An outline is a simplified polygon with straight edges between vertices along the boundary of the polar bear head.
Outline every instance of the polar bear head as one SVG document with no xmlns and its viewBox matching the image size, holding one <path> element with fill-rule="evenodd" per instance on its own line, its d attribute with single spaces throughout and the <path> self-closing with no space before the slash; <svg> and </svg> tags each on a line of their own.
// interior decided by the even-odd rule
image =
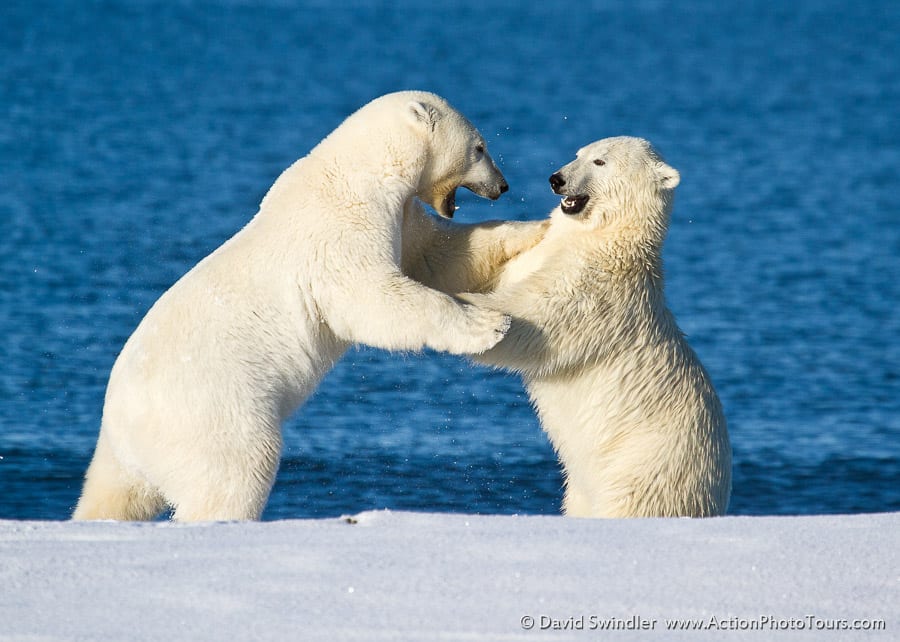
<svg viewBox="0 0 900 642">
<path fill-rule="evenodd" d="M 461 114 L 440 97 L 426 92 L 403 92 L 410 95 L 405 107 L 405 116 L 419 139 L 425 142 L 425 164 L 419 176 L 416 194 L 421 200 L 432 206 L 437 213 L 446 218 L 452 218 L 455 211 L 455 192 L 458 187 L 465 187 L 480 196 L 494 200 L 508 190 L 508 184 L 490 156 L 484 139 L 475 127 Z"/>
<path fill-rule="evenodd" d="M 372 195 L 365 190 L 378 189 L 392 194 L 391 186 L 403 185 L 404 197 L 415 196 L 432 207 L 442 216 L 449 218 L 455 213 L 455 191 L 460 185 L 484 197 L 495 199 L 508 190 L 507 182 L 489 154 L 483 137 L 467 119 L 438 95 L 421 91 L 402 91 L 384 95 L 371 101 L 352 114 L 310 152 L 309 156 L 317 161 L 318 172 L 324 171 L 332 188 L 339 184 L 343 189 L 356 190 L 363 199 L 370 199 Z"/>
<path fill-rule="evenodd" d="M 549 179 L 553 191 L 562 196 L 560 211 L 568 217 L 575 218 L 593 228 L 619 220 L 626 220 L 631 224 L 649 223 L 664 226 L 671 207 L 673 190 L 680 182 L 679 172 L 665 163 L 647 140 L 625 136 L 602 139 L 577 150 L 576 159 L 553 174 Z"/>
</svg>

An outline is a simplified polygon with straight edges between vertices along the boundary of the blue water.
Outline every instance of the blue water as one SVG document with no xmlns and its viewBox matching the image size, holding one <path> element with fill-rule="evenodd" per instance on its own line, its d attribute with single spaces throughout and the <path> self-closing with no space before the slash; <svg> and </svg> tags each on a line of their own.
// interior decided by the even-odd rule
<svg viewBox="0 0 900 642">
<path fill-rule="evenodd" d="M 119 349 L 153 301 L 182 274 L 247 222 L 273 179 L 355 109 L 377 95 L 404 88 L 425 88 L 446 96 L 481 128 L 512 189 L 495 205 L 460 192 L 459 220 L 542 218 L 556 204 L 545 179 L 583 144 L 612 134 L 648 137 L 683 174 L 665 254 L 669 303 L 716 384 L 728 416 L 734 449 L 733 514 L 808 514 L 900 510 L 900 52 L 900 6 L 895 2 L 741 2 L 447 3 L 377 2 L 106 2 L 6 0 L 0 14 L 0 518 L 64 519 L 75 503 L 98 430 L 107 376 Z M 364 348 L 351 351 L 286 427 L 284 461 L 264 518 L 327 516 L 378 508 L 490 513 L 557 513 L 561 495 L 559 466 L 516 378 L 439 354 L 397 355 Z"/>
</svg>

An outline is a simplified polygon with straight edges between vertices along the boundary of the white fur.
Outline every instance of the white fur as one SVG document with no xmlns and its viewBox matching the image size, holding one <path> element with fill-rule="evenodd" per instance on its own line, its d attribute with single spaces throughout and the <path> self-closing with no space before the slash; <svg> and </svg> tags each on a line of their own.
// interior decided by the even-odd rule
<svg viewBox="0 0 900 642">
<path fill-rule="evenodd" d="M 583 211 L 566 215 L 559 206 L 551 213 L 549 230 L 538 246 L 512 259 L 500 273 L 497 288 L 488 294 L 462 294 L 463 299 L 510 313 L 514 323 L 503 342 L 474 359 L 520 372 L 541 420 L 564 466 L 566 479 L 564 511 L 569 516 L 600 517 L 722 515 L 727 509 L 731 484 L 731 453 L 725 418 L 709 377 L 677 326 L 664 300 L 661 253 L 671 209 L 672 191 L 679 181 L 678 172 L 664 163 L 645 140 L 625 137 L 600 140 L 578 151 L 577 159 L 559 171 L 561 195 L 590 197 Z"/>
<path fill-rule="evenodd" d="M 358 342 L 390 350 L 417 350 L 426 346 L 455 353 L 478 353 L 498 343 L 510 324 L 505 313 L 470 306 L 403 276 L 400 270 L 404 220 L 414 229 L 435 227 L 416 200 L 417 196 L 447 217 L 452 215 L 454 190 L 460 185 L 494 199 L 507 187 L 475 128 L 440 97 L 422 92 L 400 92 L 377 99 L 356 112 L 306 156 L 287 169 L 271 187 L 253 221 L 189 272 L 155 303 L 123 348 L 111 372 L 97 446 L 74 519 L 149 519 L 171 505 L 178 520 L 258 519 L 264 507 L 280 461 L 282 421 L 303 402 L 350 344 Z M 465 248 L 472 234 L 468 231 L 446 239 L 455 247 Z M 484 232 L 503 246 L 507 226 Z M 425 243 L 413 233 L 409 242 L 418 249 Z"/>
</svg>

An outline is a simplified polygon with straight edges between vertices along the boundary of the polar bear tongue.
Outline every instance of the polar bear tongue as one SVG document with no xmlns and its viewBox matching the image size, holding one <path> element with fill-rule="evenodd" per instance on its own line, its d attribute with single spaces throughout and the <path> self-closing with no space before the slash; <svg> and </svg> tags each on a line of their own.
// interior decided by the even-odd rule
<svg viewBox="0 0 900 642">
<path fill-rule="evenodd" d="M 438 210 L 438 214 L 447 219 L 452 219 L 457 208 L 455 202 L 456 190 L 452 189 L 444 198 Z"/>
</svg>

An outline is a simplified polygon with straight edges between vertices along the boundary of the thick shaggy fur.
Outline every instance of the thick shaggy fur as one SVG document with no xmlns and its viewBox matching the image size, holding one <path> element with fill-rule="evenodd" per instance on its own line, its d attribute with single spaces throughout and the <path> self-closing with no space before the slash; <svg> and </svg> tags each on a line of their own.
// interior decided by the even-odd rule
<svg viewBox="0 0 900 642">
<path fill-rule="evenodd" d="M 564 513 L 573 517 L 708 516 L 726 513 L 731 487 L 731 452 L 723 409 L 705 370 L 683 336 L 664 300 L 661 252 L 670 217 L 673 191 L 680 179 L 678 172 L 664 163 L 648 143 L 640 138 L 621 137 L 598 141 L 579 150 L 577 158 L 550 178 L 563 200 L 550 216 L 550 228 L 541 242 L 505 265 L 491 293 L 462 295 L 465 300 L 511 314 L 514 322 L 503 342 L 474 358 L 479 362 L 518 371 L 565 469 Z"/>
<path fill-rule="evenodd" d="M 381 97 L 362 108 L 275 181 L 252 222 L 180 279 L 153 306 L 123 348 L 110 374 L 99 438 L 74 519 L 150 519 L 170 505 L 178 521 L 257 519 L 265 506 L 280 461 L 282 421 L 300 405 L 353 342 L 392 350 L 418 350 L 425 347 L 462 354 L 482 352 L 499 342 L 510 324 L 504 312 L 477 308 L 407 278 L 400 272 L 403 221 L 426 231 L 433 226 L 416 199 L 429 203 L 443 216 L 453 216 L 455 188 L 462 186 L 493 199 L 508 188 L 476 129 L 443 99 L 425 92 L 402 92 Z M 441 236 L 457 255 L 466 256 L 470 242 L 502 261 L 523 248 L 515 248 L 516 227 L 497 223 L 481 232 L 463 225 Z M 412 234 L 408 240 L 420 257 L 423 244 Z M 535 241 L 519 234 L 528 246 Z"/>
</svg>

